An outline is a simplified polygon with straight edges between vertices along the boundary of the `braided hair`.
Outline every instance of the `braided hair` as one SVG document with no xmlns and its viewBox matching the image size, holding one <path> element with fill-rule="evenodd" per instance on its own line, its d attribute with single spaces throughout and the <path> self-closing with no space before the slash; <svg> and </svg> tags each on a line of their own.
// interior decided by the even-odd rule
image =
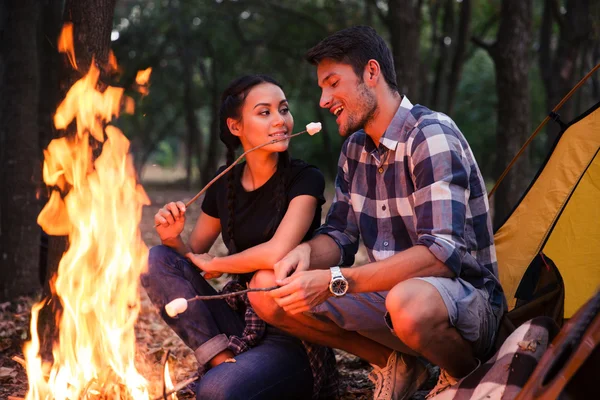
<svg viewBox="0 0 600 400">
<path fill-rule="evenodd" d="M 247 96 L 253 87 L 262 83 L 271 83 L 281 88 L 280 84 L 272 78 L 266 75 L 247 75 L 234 80 L 225 90 L 222 95 L 219 113 L 219 138 L 225 145 L 227 149 L 226 162 L 228 167 L 236 160 L 236 151 L 241 145 L 240 139 L 231 133 L 227 124 L 227 118 L 241 120 L 241 111 Z M 285 204 L 286 200 L 285 189 L 289 172 L 290 160 L 289 153 L 286 151 L 279 153 L 277 168 L 279 179 L 275 196 L 276 212 L 274 217 L 267 226 L 266 233 L 271 236 L 276 230 L 278 223 L 286 208 Z M 226 244 L 230 254 L 236 253 L 237 249 L 234 238 L 235 200 L 235 184 L 236 174 L 232 171 L 227 176 L 227 199 L 228 217 L 227 232 L 228 240 Z"/>
</svg>

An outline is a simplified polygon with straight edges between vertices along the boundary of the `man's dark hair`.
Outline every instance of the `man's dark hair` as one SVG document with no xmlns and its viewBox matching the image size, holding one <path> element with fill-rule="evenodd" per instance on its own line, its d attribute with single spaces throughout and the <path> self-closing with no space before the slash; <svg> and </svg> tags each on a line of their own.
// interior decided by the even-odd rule
<svg viewBox="0 0 600 400">
<path fill-rule="evenodd" d="M 310 49 L 306 54 L 306 60 L 312 64 L 316 65 L 324 59 L 329 58 L 334 60 L 351 66 L 358 77 L 362 80 L 364 68 L 370 59 L 376 60 L 380 65 L 383 76 L 388 85 L 393 91 L 398 92 L 398 88 L 396 80 L 396 76 L 392 54 L 386 43 L 371 26 L 353 26 L 339 31 L 329 36 Z"/>
</svg>

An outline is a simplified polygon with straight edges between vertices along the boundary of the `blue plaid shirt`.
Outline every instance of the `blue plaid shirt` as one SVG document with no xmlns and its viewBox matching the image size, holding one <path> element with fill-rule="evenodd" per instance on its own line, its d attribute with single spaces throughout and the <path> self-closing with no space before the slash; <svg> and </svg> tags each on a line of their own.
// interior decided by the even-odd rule
<svg viewBox="0 0 600 400">
<path fill-rule="evenodd" d="M 471 283 L 474 287 L 487 290 L 492 306 L 500 306 L 505 300 L 498 278 L 496 256 L 486 191 L 483 179 L 468 143 L 454 122 L 447 116 L 418 105 L 414 106 L 403 96 L 400 106 L 377 147 L 369 136 L 362 130 L 356 132 L 347 139 L 342 148 L 335 185 L 335 197 L 324 224 L 315 233 L 329 235 L 341 249 L 340 265 L 353 265 L 361 235 L 371 262 L 382 260 L 416 245 L 423 245 L 458 276 Z"/>
</svg>

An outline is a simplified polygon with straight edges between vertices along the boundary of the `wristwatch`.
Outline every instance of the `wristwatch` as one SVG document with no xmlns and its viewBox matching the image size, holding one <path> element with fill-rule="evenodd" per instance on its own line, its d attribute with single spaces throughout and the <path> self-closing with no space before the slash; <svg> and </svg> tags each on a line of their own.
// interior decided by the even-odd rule
<svg viewBox="0 0 600 400">
<path fill-rule="evenodd" d="M 345 295 L 348 289 L 348 282 L 343 275 L 339 266 L 335 266 L 330 268 L 331 274 L 331 280 L 329 286 L 329 288 L 332 294 L 338 297 Z"/>
</svg>

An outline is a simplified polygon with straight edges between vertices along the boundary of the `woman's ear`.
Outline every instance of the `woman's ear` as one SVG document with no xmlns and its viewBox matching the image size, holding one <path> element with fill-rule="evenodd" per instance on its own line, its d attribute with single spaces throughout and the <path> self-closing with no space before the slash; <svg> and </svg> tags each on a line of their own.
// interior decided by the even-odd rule
<svg viewBox="0 0 600 400">
<path fill-rule="evenodd" d="M 363 78 L 364 82 L 365 82 L 370 86 L 375 86 L 378 82 L 381 71 L 379 63 L 375 59 L 370 59 L 367 63 L 365 67 Z"/>
<path fill-rule="evenodd" d="M 238 137 L 241 136 L 240 127 L 240 121 L 237 120 L 233 118 L 227 118 L 227 124 L 228 128 L 233 135 Z"/>
</svg>

